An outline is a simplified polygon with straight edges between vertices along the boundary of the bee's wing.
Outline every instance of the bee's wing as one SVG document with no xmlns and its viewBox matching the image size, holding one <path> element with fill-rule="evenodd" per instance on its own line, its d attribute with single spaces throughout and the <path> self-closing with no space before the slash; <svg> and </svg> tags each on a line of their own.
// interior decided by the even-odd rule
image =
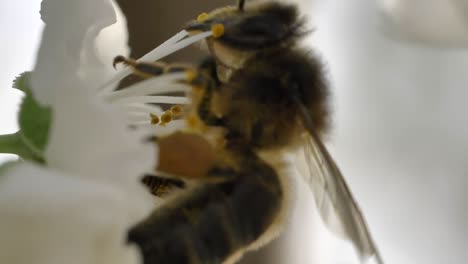
<svg viewBox="0 0 468 264">
<path fill-rule="evenodd" d="M 351 241 L 357 249 L 362 261 L 373 257 L 376 263 L 383 263 L 376 246 L 373 241 L 363 216 L 346 183 L 339 169 L 318 136 L 312 130 L 309 136 L 307 134 L 305 147 L 299 153 L 302 160 L 302 169 L 301 173 L 312 190 L 319 212 L 325 223 L 330 229 L 339 235 Z"/>
</svg>

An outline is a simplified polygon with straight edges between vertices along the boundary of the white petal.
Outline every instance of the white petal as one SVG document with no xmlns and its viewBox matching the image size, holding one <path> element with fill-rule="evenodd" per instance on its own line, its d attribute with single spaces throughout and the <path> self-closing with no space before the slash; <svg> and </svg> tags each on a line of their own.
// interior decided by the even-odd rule
<svg viewBox="0 0 468 264">
<path fill-rule="evenodd" d="M 120 55 L 127 56 L 129 52 L 129 49 L 127 45 L 128 40 L 128 36 L 126 24 L 126 20 L 117 4 L 110 0 L 116 13 L 116 20 L 114 20 L 112 25 L 108 26 L 104 24 L 91 27 L 85 37 L 81 54 L 81 60 L 78 74 L 85 83 L 87 87 L 92 88 L 97 91 L 97 87 L 110 78 L 115 72 L 113 65 L 113 60 L 115 56 Z"/>
<path fill-rule="evenodd" d="M 96 96 L 96 91 L 93 86 L 99 84 L 101 73 L 105 71 L 96 54 L 95 38 L 102 28 L 115 22 L 115 14 L 110 0 L 43 0 L 41 13 L 46 25 L 32 81 L 32 88 L 38 100 L 52 107 L 53 117 L 45 156 L 48 166 L 65 172 L 76 177 L 84 177 L 90 180 L 127 188 L 127 190 L 146 197 L 146 202 L 135 207 L 136 212 L 152 209 L 152 199 L 138 183 L 142 174 L 156 166 L 156 148 L 153 144 L 143 143 L 143 137 L 128 128 L 124 115 Z"/>
<path fill-rule="evenodd" d="M 453 47 L 468 47 L 468 0 L 377 0 L 380 2 L 385 19 L 384 24 L 390 32 L 401 38 L 438 46 Z"/>
<path fill-rule="evenodd" d="M 56 103 L 56 109 L 62 109 L 62 111 L 54 111 L 53 121 L 46 153 L 47 165 L 80 177 L 87 177 L 88 180 L 105 182 L 112 185 L 135 186 L 144 172 L 153 169 L 156 165 L 156 156 L 157 146 L 151 143 L 144 142 L 144 137 L 136 131 L 130 130 L 126 124 L 125 115 L 101 101 L 101 98 L 91 97 L 88 90 L 78 87 L 68 90 L 57 90 L 61 100 Z M 150 208 L 152 199 L 148 196 L 147 203 L 140 206 Z M 134 187 L 135 192 L 147 195 L 141 186 L 140 190 Z"/>
<path fill-rule="evenodd" d="M 101 29 L 116 22 L 116 16 L 110 0 L 43 0 L 41 7 L 41 16 L 46 25 L 43 31 L 42 40 L 38 53 L 36 64 L 32 78 L 32 89 L 39 102 L 48 105 L 53 104 L 57 89 L 67 89 L 71 82 L 74 82 L 81 70 L 86 69 L 82 64 L 83 57 L 89 61 L 95 56 L 94 44 L 94 40 Z M 88 47 L 87 51 L 83 53 L 83 47 Z M 94 80 L 96 83 L 100 80 Z"/>
<path fill-rule="evenodd" d="M 95 183 L 44 169 L 35 165 L 25 163 L 11 168 L 1 177 L 0 192 L 0 210 L 1 214 L 0 231 L 0 263 L 34 264 L 107 264 L 127 264 L 140 263 L 140 257 L 137 249 L 126 244 L 126 234 L 129 227 L 136 222 L 131 216 L 132 208 L 139 200 L 125 192 L 110 185 Z"/>
<path fill-rule="evenodd" d="M 125 17 L 122 12 L 116 3 L 112 1 L 115 12 L 116 12 L 117 22 L 114 24 L 101 30 L 95 40 L 97 55 L 103 67 L 106 68 L 109 73 L 104 76 L 106 79 L 115 74 L 115 70 L 112 64 L 114 58 L 118 55 L 128 56 L 129 52 L 128 41 L 127 22 Z M 97 82 L 95 85 L 98 86 Z"/>
</svg>

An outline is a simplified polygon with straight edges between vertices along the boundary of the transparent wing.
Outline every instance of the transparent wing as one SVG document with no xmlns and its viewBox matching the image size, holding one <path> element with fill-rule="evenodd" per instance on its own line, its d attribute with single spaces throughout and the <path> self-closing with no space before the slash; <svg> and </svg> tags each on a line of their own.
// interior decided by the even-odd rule
<svg viewBox="0 0 468 264">
<path fill-rule="evenodd" d="M 312 133 L 305 138 L 306 142 L 303 149 L 298 154 L 298 162 L 300 171 L 310 188 L 312 189 L 319 212 L 324 222 L 333 232 L 342 237 L 351 241 L 354 245 L 358 252 L 360 257 L 363 262 L 372 258 L 377 263 L 382 264 L 383 262 L 376 246 L 372 239 L 363 216 L 346 183 L 339 169 L 323 144 L 316 134 Z"/>
</svg>

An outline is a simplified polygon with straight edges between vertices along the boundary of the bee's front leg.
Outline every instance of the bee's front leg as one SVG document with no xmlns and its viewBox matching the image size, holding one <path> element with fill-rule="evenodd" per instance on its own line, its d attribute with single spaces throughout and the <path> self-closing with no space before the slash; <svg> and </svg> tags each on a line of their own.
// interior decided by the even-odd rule
<svg viewBox="0 0 468 264">
<path fill-rule="evenodd" d="M 113 65 L 115 69 L 116 65 L 121 63 L 132 68 L 133 73 L 143 78 L 149 78 L 162 75 L 163 74 L 174 72 L 182 72 L 194 69 L 190 65 L 180 64 L 166 64 L 162 62 L 139 62 L 134 59 L 125 57 L 119 55 L 114 58 Z"/>
<path fill-rule="evenodd" d="M 224 120 L 216 114 L 213 110 L 212 104 L 214 93 L 218 91 L 220 87 L 220 83 L 217 77 L 215 61 L 211 58 L 207 58 L 199 65 L 198 69 L 194 73 L 193 77 L 189 80 L 189 84 L 193 85 L 194 91 L 194 98 L 193 103 L 196 108 L 196 112 L 197 116 L 205 125 L 210 126 L 224 126 Z"/>
</svg>

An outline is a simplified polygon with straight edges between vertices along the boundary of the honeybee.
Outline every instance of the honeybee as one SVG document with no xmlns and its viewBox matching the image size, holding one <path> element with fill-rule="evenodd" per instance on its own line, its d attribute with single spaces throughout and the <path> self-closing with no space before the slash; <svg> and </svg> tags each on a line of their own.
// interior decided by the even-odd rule
<svg viewBox="0 0 468 264">
<path fill-rule="evenodd" d="M 283 221 L 289 195 L 281 156 L 284 152 L 294 150 L 301 154 L 307 165 L 305 177 L 315 196 L 317 205 L 325 223 L 333 230 L 338 231 L 353 243 L 363 260 L 373 256 L 377 263 L 383 263 L 366 225 L 365 221 L 340 171 L 320 139 L 327 133 L 329 125 L 329 94 L 321 63 L 313 53 L 299 46 L 298 42 L 307 32 L 304 28 L 305 21 L 300 15 L 295 5 L 272 2 L 245 7 L 245 1 L 241 0 L 236 5 L 217 9 L 188 24 L 184 29 L 193 34 L 209 30 L 216 26 L 221 33 L 205 39 L 211 57 L 200 66 L 197 75 L 189 82 L 204 89 L 192 104 L 197 116 L 207 128 L 220 127 L 223 131 L 221 148 L 213 148 L 219 154 L 197 185 L 187 190 L 157 210 L 149 217 L 129 232 L 129 241 L 140 246 L 145 263 L 234 263 L 245 251 L 256 248 L 266 243 L 276 236 Z M 145 73 L 164 72 L 159 64 L 139 63 L 118 56 L 117 62 L 123 62 Z"/>
</svg>

